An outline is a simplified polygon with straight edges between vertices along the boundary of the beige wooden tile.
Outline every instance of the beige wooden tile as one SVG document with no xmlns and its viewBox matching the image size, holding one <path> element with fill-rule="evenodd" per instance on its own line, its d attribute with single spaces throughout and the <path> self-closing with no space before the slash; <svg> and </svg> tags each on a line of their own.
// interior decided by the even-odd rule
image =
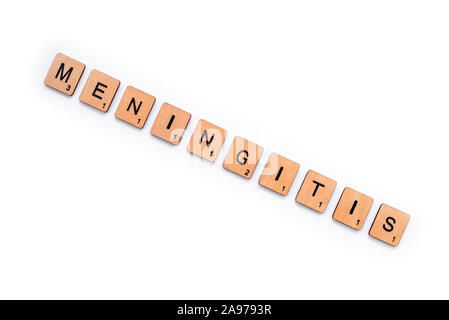
<svg viewBox="0 0 449 320">
<path fill-rule="evenodd" d="M 105 74 L 97 70 L 92 70 L 84 87 L 81 93 L 80 97 L 80 101 L 97 109 L 104 112 L 107 112 L 113 100 L 120 85 L 120 81 Z"/>
<path fill-rule="evenodd" d="M 72 96 L 76 88 L 83 73 L 85 68 L 84 64 L 60 53 L 57 53 L 54 59 L 47 75 L 44 82 L 46 85 L 59 91 L 67 95 Z"/>
<path fill-rule="evenodd" d="M 271 190 L 284 196 L 287 195 L 294 180 L 300 167 L 299 164 L 275 153 L 272 153 L 269 159 L 259 180 L 259 184 Z"/>
<path fill-rule="evenodd" d="M 261 156 L 263 152 L 263 148 L 254 143 L 240 137 L 235 137 L 232 145 L 228 152 L 226 157 L 223 163 L 224 168 L 233 172 L 245 178 L 250 179 L 252 176 Z"/>
<path fill-rule="evenodd" d="M 357 230 L 361 230 L 363 226 L 371 208 L 374 199 L 370 197 L 353 189 L 349 188 L 345 188 L 335 210 L 333 215 L 333 219 L 342 223 L 348 226 Z"/>
<path fill-rule="evenodd" d="M 369 233 L 373 237 L 395 247 L 399 245 L 401 239 L 408 224 L 410 217 L 409 215 L 383 203 L 380 207 Z"/>
<path fill-rule="evenodd" d="M 124 94 L 115 113 L 116 117 L 138 128 L 143 128 L 150 112 L 153 106 L 155 101 L 155 97 L 131 86 L 128 86 L 126 89 Z"/>
<path fill-rule="evenodd" d="M 226 130 L 219 127 L 204 120 L 199 120 L 189 143 L 187 150 L 192 153 L 200 157 L 209 161 L 214 162 L 223 144 L 226 137 Z"/>
<path fill-rule="evenodd" d="M 156 136 L 174 145 L 179 144 L 181 140 L 185 130 L 191 118 L 191 114 L 168 103 L 163 103 L 150 131 L 152 135 Z"/>
<path fill-rule="evenodd" d="M 336 186 L 336 181 L 326 177 L 314 171 L 309 170 L 296 197 L 296 201 L 301 204 L 306 206 L 320 213 L 324 212 L 333 193 Z"/>
</svg>

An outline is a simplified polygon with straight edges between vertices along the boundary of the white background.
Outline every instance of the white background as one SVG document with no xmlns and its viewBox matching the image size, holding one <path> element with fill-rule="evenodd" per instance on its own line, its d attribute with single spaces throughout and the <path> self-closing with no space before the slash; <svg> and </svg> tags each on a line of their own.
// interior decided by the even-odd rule
<svg viewBox="0 0 449 320">
<path fill-rule="evenodd" d="M 449 3 L 445 1 L 222 1 L 125 1 L 72 2 L 54 1 L 7 2 L 0 12 L 1 43 L 0 192 L 0 298 L 274 298 L 449 298 L 448 247 L 449 210 L 447 206 L 449 73 Z M 341 192 L 347 185 L 371 196 L 376 200 L 362 231 L 357 232 L 332 220 L 332 214 Z M 386 203 L 410 214 L 412 218 L 399 247 L 393 248 L 367 236 L 379 204 Z M 214 165 L 190 156 L 185 147 L 198 120 L 203 118 L 228 130 L 228 137 Z M 339 182 L 326 212 L 322 216 L 293 201 L 307 170 L 311 168 Z M 221 167 L 224 156 L 236 134 L 262 145 L 266 149 L 252 179 L 247 181 Z M 80 91 L 93 67 L 119 79 L 123 82 L 109 112 L 104 114 L 79 102 Z M 192 119 L 181 145 L 173 146 L 150 135 L 149 130 L 164 100 L 192 113 Z M 44 86 L 44 78 L 57 51 L 86 63 L 86 70 L 73 98 Z M 276 152 L 302 164 L 288 196 L 282 197 L 256 183 L 270 153 Z M 126 85 L 132 85 L 158 98 L 145 127 L 141 131 L 113 117 Z"/>
</svg>

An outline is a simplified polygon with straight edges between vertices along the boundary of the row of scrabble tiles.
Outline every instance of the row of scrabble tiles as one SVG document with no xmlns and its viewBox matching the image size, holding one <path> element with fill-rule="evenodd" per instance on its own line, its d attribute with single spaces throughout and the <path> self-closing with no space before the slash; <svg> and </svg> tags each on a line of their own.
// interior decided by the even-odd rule
<svg viewBox="0 0 449 320">
<path fill-rule="evenodd" d="M 345 188 L 341 196 L 332 218 L 356 230 L 361 230 L 364 224 L 373 203 L 373 198 L 350 188 Z M 297 202 L 320 213 L 325 211 L 337 184 L 336 181 L 314 171 L 308 171 L 296 197 Z M 272 153 L 259 179 L 259 184 L 283 196 L 287 195 L 299 169 L 299 164 L 278 154 Z M 398 246 L 411 216 L 383 203 L 379 209 L 369 232 L 371 236 L 393 246 Z M 85 64 L 59 53 L 55 57 L 45 80 L 44 84 L 72 97 L 85 69 Z M 191 118 L 191 114 L 168 103 L 163 103 L 151 129 L 151 134 L 160 138 L 174 145 L 179 144 Z M 120 85 L 120 81 L 94 69 L 90 74 L 80 96 L 80 101 L 104 112 L 108 111 Z M 138 128 L 143 128 L 156 99 L 151 95 L 128 85 L 115 112 L 116 117 Z M 224 160 L 223 167 L 247 179 L 251 178 L 263 152 L 264 148 L 241 137 L 235 137 L 233 143 Z M 188 145 L 188 151 L 206 160 L 214 162 L 223 144 L 227 134 L 226 130 L 204 120 L 199 120 Z"/>
</svg>

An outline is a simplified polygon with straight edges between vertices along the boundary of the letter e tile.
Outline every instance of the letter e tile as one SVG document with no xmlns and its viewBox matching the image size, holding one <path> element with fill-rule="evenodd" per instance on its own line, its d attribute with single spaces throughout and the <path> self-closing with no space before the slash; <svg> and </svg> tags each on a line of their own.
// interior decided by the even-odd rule
<svg viewBox="0 0 449 320">
<path fill-rule="evenodd" d="M 97 109 L 104 112 L 107 112 L 113 100 L 120 85 L 120 81 L 105 74 L 97 70 L 92 70 L 84 87 L 81 93 L 80 97 L 80 101 Z"/>
</svg>

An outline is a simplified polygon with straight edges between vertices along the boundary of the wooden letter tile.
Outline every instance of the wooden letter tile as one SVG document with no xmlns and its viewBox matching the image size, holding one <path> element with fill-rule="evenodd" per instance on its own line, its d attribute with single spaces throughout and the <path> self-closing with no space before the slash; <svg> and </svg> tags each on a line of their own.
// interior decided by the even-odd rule
<svg viewBox="0 0 449 320">
<path fill-rule="evenodd" d="M 324 212 L 336 186 L 336 181 L 328 178 L 314 171 L 309 170 L 296 197 L 296 201 L 301 204 L 306 206 L 320 213 Z"/>
<path fill-rule="evenodd" d="M 60 53 L 57 53 L 54 59 L 44 82 L 48 86 L 53 88 L 67 95 L 72 96 L 84 71 L 85 67 L 84 64 L 73 59 Z"/>
<path fill-rule="evenodd" d="M 97 70 L 92 70 L 80 96 L 80 101 L 97 109 L 104 112 L 108 111 L 111 104 L 120 85 L 120 81 L 105 74 Z"/>
<path fill-rule="evenodd" d="M 299 164 L 275 153 L 272 153 L 269 159 L 259 180 L 259 184 L 267 188 L 284 196 L 287 195 L 300 167 Z"/>
<path fill-rule="evenodd" d="M 151 134 L 160 138 L 174 145 L 179 144 L 181 140 L 185 130 L 191 118 L 191 114 L 168 103 L 163 103 L 159 112 L 151 129 Z"/>
<path fill-rule="evenodd" d="M 349 188 L 345 188 L 333 215 L 333 219 L 342 223 L 348 226 L 357 230 L 361 230 L 364 224 L 370 210 L 373 202 L 373 198 L 365 195 L 353 189 Z"/>
<path fill-rule="evenodd" d="M 214 162 L 224 142 L 226 135 L 226 130 L 216 126 L 204 120 L 200 120 L 197 125 L 192 136 L 188 146 L 188 151 L 200 157 L 209 161 Z"/>
<path fill-rule="evenodd" d="M 154 104 L 155 98 L 152 96 L 129 85 L 126 89 L 124 94 L 115 113 L 116 117 L 138 128 L 143 128 L 143 127 Z"/>
<path fill-rule="evenodd" d="M 247 140 L 240 137 L 235 137 L 232 145 L 223 163 L 224 168 L 233 172 L 245 178 L 250 179 L 252 176 L 260 158 L 263 152 L 263 148 Z"/>
<path fill-rule="evenodd" d="M 408 224 L 410 217 L 409 215 L 398 210 L 383 203 L 380 207 L 369 233 L 373 237 L 395 247 L 399 245 L 404 232 Z"/>
</svg>

